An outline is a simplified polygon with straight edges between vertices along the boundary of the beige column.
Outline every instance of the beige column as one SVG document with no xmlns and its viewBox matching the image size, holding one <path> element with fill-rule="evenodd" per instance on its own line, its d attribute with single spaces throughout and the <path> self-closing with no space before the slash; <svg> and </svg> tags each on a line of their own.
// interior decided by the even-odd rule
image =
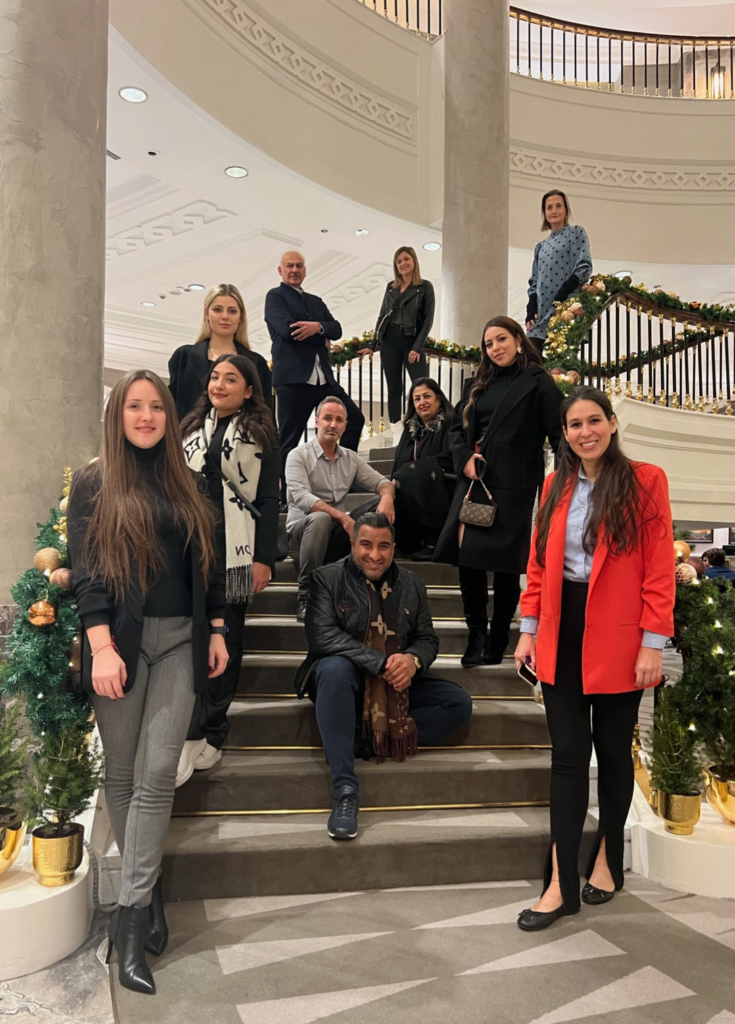
<svg viewBox="0 0 735 1024">
<path fill-rule="evenodd" d="M 442 337 L 466 346 L 479 344 L 483 325 L 490 317 L 507 313 L 508 286 L 509 128 L 509 37 L 507 0 L 445 0 L 444 38 L 445 78 L 445 174 L 442 240 Z"/>
<path fill-rule="evenodd" d="M 77 469 L 98 452 L 102 403 L 108 0 L 0 0 L 0 331 L 0 604 L 9 601 L 9 586 L 31 562 L 36 524 L 59 498 L 64 465 Z"/>
</svg>

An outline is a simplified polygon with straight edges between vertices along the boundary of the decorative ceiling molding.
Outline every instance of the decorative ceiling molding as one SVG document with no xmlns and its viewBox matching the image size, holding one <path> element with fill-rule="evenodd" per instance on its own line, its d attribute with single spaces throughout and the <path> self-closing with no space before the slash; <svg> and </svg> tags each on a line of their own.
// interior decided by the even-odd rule
<svg viewBox="0 0 735 1024">
<path fill-rule="evenodd" d="M 305 87 L 315 96 L 342 111 L 346 111 L 359 122 L 366 123 L 404 141 L 416 143 L 415 115 L 411 110 L 379 95 L 351 79 L 299 44 L 288 38 L 249 9 L 243 0 L 183 0 L 197 15 L 204 10 L 214 17 L 230 39 L 234 37 L 240 50 L 244 48 L 264 59 L 266 63 L 301 90 Z"/>
<path fill-rule="evenodd" d="M 348 304 L 386 286 L 387 282 L 393 279 L 393 271 L 391 265 L 384 263 L 375 263 L 364 271 L 350 278 L 345 282 L 327 292 L 323 297 L 331 311 L 336 311 Z"/>
<path fill-rule="evenodd" d="M 722 168 L 638 165 L 626 162 L 572 156 L 565 154 L 535 151 L 511 145 L 510 161 L 511 173 L 521 177 L 542 178 L 557 182 L 572 182 L 628 190 L 645 190 L 669 192 L 688 192 L 711 193 L 735 192 L 735 166 Z"/>
<path fill-rule="evenodd" d="M 115 261 L 133 253 L 138 252 L 151 246 L 205 226 L 216 221 L 235 216 L 232 212 L 220 209 L 213 204 L 206 201 L 196 201 L 166 214 L 161 215 L 109 237 L 106 244 L 106 257 L 108 261 Z"/>
</svg>

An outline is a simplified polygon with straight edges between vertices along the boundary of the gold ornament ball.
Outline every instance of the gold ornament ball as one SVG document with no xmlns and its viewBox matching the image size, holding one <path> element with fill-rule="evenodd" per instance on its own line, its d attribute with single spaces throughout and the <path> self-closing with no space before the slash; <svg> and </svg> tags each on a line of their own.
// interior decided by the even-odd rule
<svg viewBox="0 0 735 1024">
<path fill-rule="evenodd" d="M 676 575 L 676 583 L 685 586 L 690 586 L 697 577 L 696 569 L 691 565 L 685 562 L 684 562 L 676 566 L 675 577 Z"/>
<path fill-rule="evenodd" d="M 68 497 L 63 497 L 60 502 L 59 507 L 62 514 L 66 515 L 68 507 Z"/>
<path fill-rule="evenodd" d="M 34 557 L 34 567 L 40 572 L 48 574 L 59 568 L 61 559 L 58 549 L 53 547 L 40 549 Z"/>
<path fill-rule="evenodd" d="M 691 550 L 688 544 L 681 540 L 674 541 L 674 550 L 676 558 L 678 562 L 685 562 L 691 555 Z"/>
<path fill-rule="evenodd" d="M 573 385 L 577 385 L 580 380 L 580 376 L 578 372 L 573 370 L 569 370 L 566 375 L 566 379 L 569 383 Z"/>
<path fill-rule="evenodd" d="M 73 582 L 72 570 L 68 568 L 58 568 L 51 573 L 50 582 L 52 584 L 58 585 L 66 591 L 71 591 Z"/>
<path fill-rule="evenodd" d="M 561 320 L 562 320 L 566 323 L 571 323 L 574 319 L 574 315 L 569 308 L 559 314 Z"/>
<path fill-rule="evenodd" d="M 56 611 L 53 605 L 47 600 L 41 600 L 34 603 L 28 611 L 28 618 L 32 625 L 39 627 L 51 625 L 55 623 L 56 619 Z"/>
</svg>

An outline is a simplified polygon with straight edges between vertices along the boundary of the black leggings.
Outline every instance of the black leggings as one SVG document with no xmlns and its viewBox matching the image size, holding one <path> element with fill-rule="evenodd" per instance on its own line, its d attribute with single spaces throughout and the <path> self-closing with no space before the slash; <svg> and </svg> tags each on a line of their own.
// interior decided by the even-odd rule
<svg viewBox="0 0 735 1024">
<path fill-rule="evenodd" d="M 545 888 L 549 885 L 552 875 L 552 848 L 556 844 L 560 886 L 565 906 L 572 910 L 580 906 L 579 855 L 589 796 L 589 768 L 593 742 L 598 762 L 599 827 L 586 871 L 587 879 L 591 875 L 601 840 L 605 838 L 607 862 L 617 890 L 623 887 L 624 826 L 633 796 L 634 778 L 631 744 L 643 690 L 637 690 L 615 694 L 584 695 L 582 680 L 582 643 L 584 637 L 587 585 L 564 581 L 555 686 L 543 682 L 543 693 L 552 746 L 551 805 L 551 845 L 546 869 Z"/>
<path fill-rule="evenodd" d="M 408 362 L 408 357 L 415 339 L 405 334 L 402 327 L 390 327 L 381 342 L 380 351 L 382 364 L 387 386 L 389 419 L 391 423 L 400 422 L 403 414 L 403 368 L 405 364 L 412 382 L 419 377 L 425 377 L 429 375 L 427 360 L 423 350 L 417 362 Z"/>
<path fill-rule="evenodd" d="M 223 673 L 219 676 L 208 680 L 205 690 L 198 694 L 187 739 L 192 740 L 206 739 L 210 745 L 220 749 L 225 742 L 229 731 L 227 712 L 237 692 L 242 666 L 244 643 L 243 635 L 247 603 L 235 605 L 229 604 L 225 606 L 224 619 L 227 629 L 226 644 L 228 655 L 228 663 Z"/>
</svg>

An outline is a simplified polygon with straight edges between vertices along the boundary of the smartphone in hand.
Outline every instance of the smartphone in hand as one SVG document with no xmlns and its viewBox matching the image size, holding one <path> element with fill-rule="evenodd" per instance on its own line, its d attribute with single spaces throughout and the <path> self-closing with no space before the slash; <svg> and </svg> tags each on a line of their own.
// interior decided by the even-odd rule
<svg viewBox="0 0 735 1024">
<path fill-rule="evenodd" d="M 518 668 L 517 675 L 531 686 L 536 687 L 538 680 L 535 673 L 529 664 L 525 663 Z"/>
</svg>

